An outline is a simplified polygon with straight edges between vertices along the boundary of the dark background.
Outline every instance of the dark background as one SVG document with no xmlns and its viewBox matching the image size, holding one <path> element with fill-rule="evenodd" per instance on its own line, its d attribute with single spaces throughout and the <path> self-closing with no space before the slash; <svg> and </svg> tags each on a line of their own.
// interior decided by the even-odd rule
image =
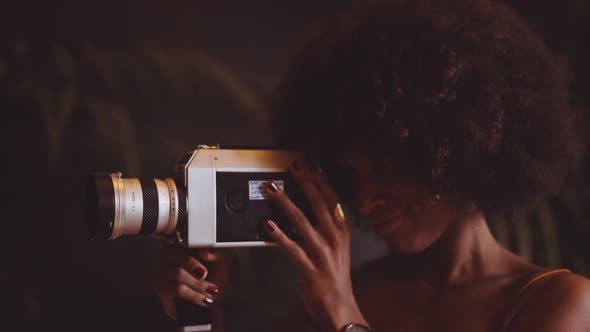
<svg viewBox="0 0 590 332">
<path fill-rule="evenodd" d="M 147 238 L 128 238 L 100 244 L 87 241 L 84 211 L 84 182 L 88 172 L 121 170 L 127 177 L 168 177 L 184 150 L 198 144 L 267 145 L 274 144 L 265 121 L 264 104 L 288 66 L 290 56 L 304 43 L 321 17 L 354 1 L 153 1 L 5 1 L 0 4 L 0 103 L 2 119 L 5 204 L 2 281 L 8 326 L 14 324 L 11 330 L 108 331 L 173 331 L 175 325 L 162 312 L 148 282 L 156 245 Z M 584 163 L 561 194 L 513 218 L 517 221 L 493 220 L 489 224 L 500 241 L 529 260 L 550 267 L 566 266 L 581 274 L 590 275 L 588 184 Z M 231 287 L 226 291 L 227 331 L 272 331 L 284 315 L 295 295 L 293 270 L 280 253 L 272 249 L 241 249 L 236 252 Z M 590 106 L 589 76 L 590 7 L 585 0 L 555 1 L 514 0 L 509 2 L 544 35 L 550 48 L 567 58 L 572 68 L 574 101 L 581 109 Z M 355 229 L 353 244 L 355 265 L 384 253 L 385 248 L 368 233 Z"/>
</svg>

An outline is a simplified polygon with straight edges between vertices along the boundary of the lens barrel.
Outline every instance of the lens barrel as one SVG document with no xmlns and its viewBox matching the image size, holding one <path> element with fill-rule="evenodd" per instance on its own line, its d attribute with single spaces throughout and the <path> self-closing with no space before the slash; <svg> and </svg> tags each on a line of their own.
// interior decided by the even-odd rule
<svg viewBox="0 0 590 332">
<path fill-rule="evenodd" d="M 182 186 L 178 186 L 174 180 L 169 178 L 163 180 L 155 179 L 122 178 L 120 173 L 112 174 L 99 173 L 90 176 L 87 186 L 87 199 L 89 218 L 89 237 L 95 239 L 114 239 L 124 235 L 151 234 L 173 234 L 186 217 L 187 208 L 186 192 Z"/>
</svg>

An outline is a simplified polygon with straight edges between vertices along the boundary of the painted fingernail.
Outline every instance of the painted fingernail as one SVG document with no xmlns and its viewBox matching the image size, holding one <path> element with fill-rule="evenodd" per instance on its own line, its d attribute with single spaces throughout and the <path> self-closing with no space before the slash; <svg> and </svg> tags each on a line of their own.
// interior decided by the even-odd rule
<svg viewBox="0 0 590 332">
<path fill-rule="evenodd" d="M 275 183 L 271 181 L 268 185 L 268 189 L 273 192 L 277 192 L 278 191 L 278 187 Z"/>
<path fill-rule="evenodd" d="M 206 296 L 203 302 L 205 305 L 209 306 L 213 304 L 213 300 L 211 298 L 207 297 Z"/>
<path fill-rule="evenodd" d="M 293 168 L 297 170 L 298 170 L 302 169 L 303 165 L 302 161 L 300 160 L 295 160 L 292 164 Z"/>
<path fill-rule="evenodd" d="M 214 295 L 218 294 L 219 290 L 214 286 L 210 285 L 207 289 L 206 288 L 207 292 L 213 295 Z"/>
<path fill-rule="evenodd" d="M 265 223 L 265 226 L 268 232 L 274 232 L 275 228 L 276 228 L 276 224 L 273 221 L 269 220 Z"/>
<path fill-rule="evenodd" d="M 198 268 L 195 268 L 193 272 L 194 272 L 195 276 L 200 279 L 203 278 L 206 272 L 206 270 L 205 269 L 201 267 L 196 267 Z"/>
</svg>

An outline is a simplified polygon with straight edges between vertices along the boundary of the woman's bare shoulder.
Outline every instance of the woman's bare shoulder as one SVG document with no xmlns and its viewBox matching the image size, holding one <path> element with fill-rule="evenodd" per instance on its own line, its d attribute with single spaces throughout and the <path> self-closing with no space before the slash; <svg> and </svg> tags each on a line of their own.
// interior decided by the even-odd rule
<svg viewBox="0 0 590 332">
<path fill-rule="evenodd" d="M 564 272 L 551 275 L 537 281 L 532 285 L 530 291 L 525 290 L 525 295 L 522 301 L 530 308 L 534 308 L 540 303 L 553 303 L 561 305 L 581 304 L 583 302 L 590 306 L 590 280 L 583 276 L 570 272 Z M 588 307 L 587 313 L 590 313 L 590 307 Z"/>
<path fill-rule="evenodd" d="M 524 291 L 520 300 L 518 313 L 511 322 L 509 331 L 527 331 L 531 330 L 542 331 L 570 330 L 574 331 L 590 329 L 590 280 L 580 275 L 570 272 L 562 272 L 558 273 L 549 273 L 545 276 L 535 281 Z"/>
</svg>

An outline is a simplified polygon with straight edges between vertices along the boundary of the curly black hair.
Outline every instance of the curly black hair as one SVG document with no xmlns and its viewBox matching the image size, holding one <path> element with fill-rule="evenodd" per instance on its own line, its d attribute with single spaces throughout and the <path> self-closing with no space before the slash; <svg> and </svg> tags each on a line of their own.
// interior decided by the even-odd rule
<svg viewBox="0 0 590 332">
<path fill-rule="evenodd" d="M 575 129 L 578 113 L 569 101 L 569 75 L 564 61 L 549 51 L 542 40 L 527 23 L 506 6 L 496 2 L 471 0 L 431 1 L 402 0 L 388 3 L 375 3 L 340 14 L 328 21 L 318 36 L 311 40 L 298 56 L 281 86 L 274 106 L 273 124 L 282 144 L 327 159 L 335 159 L 351 151 L 363 152 L 374 159 L 377 173 L 389 179 L 421 182 L 443 191 L 461 195 L 487 213 L 509 213 L 559 189 L 569 171 L 581 157 L 583 144 Z"/>
</svg>

